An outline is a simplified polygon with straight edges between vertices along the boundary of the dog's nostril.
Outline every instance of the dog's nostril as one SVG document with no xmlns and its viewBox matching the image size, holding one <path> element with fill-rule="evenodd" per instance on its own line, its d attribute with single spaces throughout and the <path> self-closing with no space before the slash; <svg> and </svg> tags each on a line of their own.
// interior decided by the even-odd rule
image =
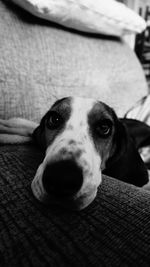
<svg viewBox="0 0 150 267">
<path fill-rule="evenodd" d="M 59 196 L 71 196 L 78 192 L 80 189 L 82 185 L 83 181 L 83 175 L 82 170 L 74 161 L 68 160 L 64 160 L 48 165 L 46 168 L 43 175 L 43 185 L 45 189 L 48 194 L 53 194 Z"/>
</svg>

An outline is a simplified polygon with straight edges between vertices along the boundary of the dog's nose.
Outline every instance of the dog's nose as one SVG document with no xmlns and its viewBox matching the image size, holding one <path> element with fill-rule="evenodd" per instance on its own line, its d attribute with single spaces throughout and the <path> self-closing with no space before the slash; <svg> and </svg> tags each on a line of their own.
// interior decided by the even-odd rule
<svg viewBox="0 0 150 267">
<path fill-rule="evenodd" d="M 73 196 L 74 195 L 79 191 L 83 183 L 83 176 L 82 169 L 72 160 L 63 160 L 61 161 L 49 164 L 45 169 L 43 175 L 43 185 L 45 189 L 48 194 L 52 194 L 59 197 Z"/>
</svg>

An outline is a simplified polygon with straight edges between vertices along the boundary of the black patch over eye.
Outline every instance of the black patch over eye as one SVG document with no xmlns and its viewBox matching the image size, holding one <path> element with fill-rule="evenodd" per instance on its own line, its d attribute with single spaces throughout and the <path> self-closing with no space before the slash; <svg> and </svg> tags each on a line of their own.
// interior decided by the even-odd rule
<svg viewBox="0 0 150 267">
<path fill-rule="evenodd" d="M 94 125 L 96 126 L 94 126 L 96 134 L 100 137 L 105 138 L 109 136 L 111 134 L 112 130 L 112 122 L 110 120 L 106 119 L 102 120 L 101 120 Z"/>
<path fill-rule="evenodd" d="M 59 113 L 55 111 L 51 111 L 49 114 L 49 116 L 47 120 L 46 125 L 48 128 L 48 129 L 53 130 L 57 129 L 61 126 L 63 122 L 63 118 L 62 117 Z"/>
</svg>

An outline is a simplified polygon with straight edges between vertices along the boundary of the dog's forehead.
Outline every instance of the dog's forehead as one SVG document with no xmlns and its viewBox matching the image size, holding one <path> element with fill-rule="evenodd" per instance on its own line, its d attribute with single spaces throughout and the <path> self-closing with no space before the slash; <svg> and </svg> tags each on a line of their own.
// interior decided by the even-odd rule
<svg viewBox="0 0 150 267">
<path fill-rule="evenodd" d="M 84 117 L 89 118 L 89 117 L 93 118 L 98 119 L 101 117 L 106 117 L 112 119 L 113 115 L 113 112 L 111 108 L 104 103 L 91 98 L 84 98 L 76 97 L 72 99 L 72 112 L 77 113 L 78 113 L 79 117 L 78 117 L 79 119 Z"/>
<path fill-rule="evenodd" d="M 73 116 L 78 118 L 78 120 L 87 120 L 88 117 L 92 118 L 96 118 L 96 117 L 101 115 L 104 116 L 112 117 L 111 115 L 112 111 L 111 108 L 102 102 L 91 98 L 75 97 L 65 97 L 55 102 L 51 109 L 55 109 L 64 114 L 70 114 L 69 117 L 73 117 Z"/>
<path fill-rule="evenodd" d="M 72 114 L 76 112 L 82 112 L 82 116 L 83 114 L 87 114 L 92 108 L 94 106 L 95 100 L 90 98 L 74 97 L 66 97 L 58 100 L 52 105 L 51 110 L 57 110 L 61 112 L 71 111 L 69 112 Z"/>
<path fill-rule="evenodd" d="M 71 123 L 74 127 L 78 127 L 79 125 L 85 126 L 87 127 L 88 123 L 88 115 L 89 113 L 92 109 L 94 105 L 95 101 L 95 100 L 87 98 L 75 97 L 73 98 L 72 99 L 72 109 L 69 123 Z"/>
<path fill-rule="evenodd" d="M 72 99 L 72 108 L 74 111 L 78 111 L 82 112 L 82 116 L 85 112 L 87 114 L 94 106 L 96 101 L 94 99 L 90 98 L 75 97 L 73 98 Z"/>
</svg>

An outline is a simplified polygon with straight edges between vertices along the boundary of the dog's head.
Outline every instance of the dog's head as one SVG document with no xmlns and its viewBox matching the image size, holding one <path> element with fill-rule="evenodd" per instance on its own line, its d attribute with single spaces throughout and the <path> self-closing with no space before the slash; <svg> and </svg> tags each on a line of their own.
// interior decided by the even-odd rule
<svg viewBox="0 0 150 267">
<path fill-rule="evenodd" d="M 47 201 L 71 208 L 82 209 L 89 205 L 94 199 L 97 193 L 98 186 L 100 185 L 102 178 L 101 172 L 105 169 L 106 165 L 111 157 L 113 160 L 115 153 L 120 154 L 119 149 L 124 131 L 123 127 L 113 110 L 104 103 L 91 99 L 67 97 L 57 101 L 50 109 L 42 119 L 38 129 L 37 127 L 32 136 L 36 139 L 40 146 L 46 150 L 45 158 L 39 167 L 32 183 L 32 189 L 35 196 L 41 201 Z"/>
</svg>

